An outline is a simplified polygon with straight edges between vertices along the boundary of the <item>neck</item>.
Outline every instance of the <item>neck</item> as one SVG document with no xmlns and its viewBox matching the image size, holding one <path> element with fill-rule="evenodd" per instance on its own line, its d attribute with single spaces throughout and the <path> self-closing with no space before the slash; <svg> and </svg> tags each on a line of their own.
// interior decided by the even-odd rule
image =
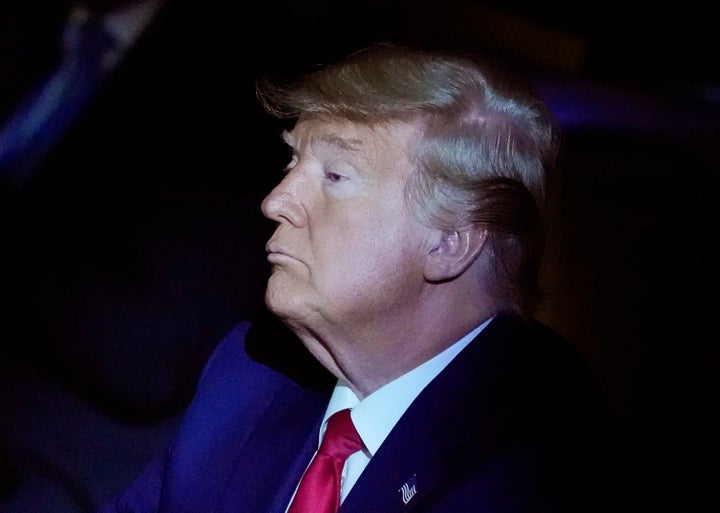
<svg viewBox="0 0 720 513">
<path fill-rule="evenodd" d="M 368 322 L 326 324 L 312 329 L 294 326 L 295 332 L 317 359 L 337 377 L 346 381 L 359 398 L 363 398 L 389 382 L 406 373 L 439 354 L 494 314 L 495 310 L 475 295 L 457 293 L 457 288 L 449 287 L 436 294 L 430 294 L 414 305 L 404 307 Z"/>
</svg>

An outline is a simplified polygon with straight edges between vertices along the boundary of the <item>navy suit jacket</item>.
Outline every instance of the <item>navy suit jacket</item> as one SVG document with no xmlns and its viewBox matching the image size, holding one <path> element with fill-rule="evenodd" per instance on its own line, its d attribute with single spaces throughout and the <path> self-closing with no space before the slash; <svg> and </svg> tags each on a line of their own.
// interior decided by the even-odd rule
<svg viewBox="0 0 720 513">
<path fill-rule="evenodd" d="M 619 512 L 638 505 L 625 504 L 627 489 L 618 477 L 628 466 L 616 444 L 612 417 L 594 376 L 572 347 L 548 327 L 535 321 L 528 323 L 510 315 L 499 315 L 419 394 L 380 447 L 340 508 L 342 513 L 459 512 Z M 335 381 L 314 365 L 296 340 L 276 336 L 269 331 L 254 333 L 250 323 L 241 323 L 220 343 L 204 369 L 196 393 L 172 445 L 125 492 L 100 512 L 227 513 L 283 513 L 296 485 L 317 444 L 319 425 Z M 281 338 L 284 353 L 275 351 Z M 278 361 L 273 355 L 290 355 Z"/>
</svg>

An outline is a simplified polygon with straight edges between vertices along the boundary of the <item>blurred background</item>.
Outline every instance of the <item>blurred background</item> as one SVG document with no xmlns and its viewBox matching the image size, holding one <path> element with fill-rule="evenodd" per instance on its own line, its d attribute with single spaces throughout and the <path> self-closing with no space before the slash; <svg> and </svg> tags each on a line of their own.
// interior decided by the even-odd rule
<svg viewBox="0 0 720 513">
<path fill-rule="evenodd" d="M 697 3 L 591 1 L 572 6 L 512 1 L 283 1 L 237 5 L 217 0 L 102 0 L 66 1 L 8 0 L 0 13 L 0 388 L 0 513 L 85 513 L 123 488 L 171 435 L 209 353 L 236 321 L 253 317 L 261 305 L 266 271 L 263 247 L 271 226 L 260 216 L 259 203 L 279 177 L 284 161 L 276 126 L 256 106 L 252 80 L 259 72 L 290 73 L 332 60 L 365 43 L 386 39 L 483 51 L 524 75 L 551 107 L 563 127 L 565 140 L 552 199 L 553 226 L 543 278 L 548 295 L 540 317 L 569 338 L 594 366 L 625 427 L 641 467 L 638 486 L 645 482 L 657 512 L 706 511 L 714 498 L 716 450 L 713 410 L 717 409 L 715 307 L 717 193 L 711 188 L 720 169 L 720 73 L 718 43 L 710 8 Z"/>
</svg>

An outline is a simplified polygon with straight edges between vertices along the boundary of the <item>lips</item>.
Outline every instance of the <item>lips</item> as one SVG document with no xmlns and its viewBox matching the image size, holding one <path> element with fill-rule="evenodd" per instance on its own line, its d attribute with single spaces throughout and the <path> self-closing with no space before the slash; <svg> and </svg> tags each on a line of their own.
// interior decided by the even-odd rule
<svg viewBox="0 0 720 513">
<path fill-rule="evenodd" d="M 278 254 L 285 255 L 287 254 L 274 240 L 270 240 L 266 243 L 265 250 L 268 255 L 268 256 L 272 254 Z"/>
<path fill-rule="evenodd" d="M 274 240 L 270 240 L 266 245 L 265 249 L 267 254 L 267 258 L 268 262 L 273 263 L 277 263 L 286 260 L 291 259 L 295 260 L 295 258 L 291 255 Z"/>
</svg>

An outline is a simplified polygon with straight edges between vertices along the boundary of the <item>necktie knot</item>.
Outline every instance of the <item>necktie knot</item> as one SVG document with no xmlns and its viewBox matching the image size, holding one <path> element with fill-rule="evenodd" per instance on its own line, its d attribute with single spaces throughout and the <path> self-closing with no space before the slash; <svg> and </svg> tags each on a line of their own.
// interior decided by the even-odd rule
<svg viewBox="0 0 720 513">
<path fill-rule="evenodd" d="M 362 449 L 364 445 L 352 422 L 349 409 L 344 409 L 332 415 L 328 420 L 326 430 L 317 453 L 302 479 L 288 513 L 335 513 L 339 507 L 340 499 L 340 479 L 345 460 L 352 454 Z"/>
<path fill-rule="evenodd" d="M 349 409 L 345 409 L 337 412 L 329 418 L 324 436 L 318 452 L 343 461 L 352 454 L 363 448 L 363 443 L 352 422 Z"/>
</svg>

